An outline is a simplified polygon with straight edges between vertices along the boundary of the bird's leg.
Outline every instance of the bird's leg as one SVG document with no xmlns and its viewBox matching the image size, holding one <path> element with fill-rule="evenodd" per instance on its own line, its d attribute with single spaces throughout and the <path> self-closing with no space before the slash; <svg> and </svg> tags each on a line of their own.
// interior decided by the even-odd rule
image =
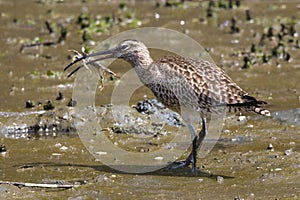
<svg viewBox="0 0 300 200">
<path fill-rule="evenodd" d="M 204 139 L 207 133 L 206 117 L 205 119 L 203 116 L 202 121 L 202 128 L 200 132 L 199 131 L 199 136 L 195 136 L 192 143 L 192 150 L 191 152 L 185 161 L 187 167 L 191 162 L 192 164 L 192 171 L 195 172 L 197 171 L 197 165 L 196 167 L 197 159 L 197 153 L 200 146 L 200 145 Z"/>
<path fill-rule="evenodd" d="M 202 128 L 200 132 L 198 137 L 197 134 L 193 134 L 193 129 L 189 129 L 191 130 L 193 135 L 194 135 L 194 138 L 192 142 L 192 150 L 188 157 L 184 161 L 174 162 L 179 165 L 172 167 L 171 168 L 171 169 L 175 169 L 189 166 L 192 162 L 192 171 L 195 172 L 197 171 L 196 162 L 197 164 L 197 152 L 202 142 L 207 134 L 207 129 L 206 118 L 202 117 Z"/>
</svg>

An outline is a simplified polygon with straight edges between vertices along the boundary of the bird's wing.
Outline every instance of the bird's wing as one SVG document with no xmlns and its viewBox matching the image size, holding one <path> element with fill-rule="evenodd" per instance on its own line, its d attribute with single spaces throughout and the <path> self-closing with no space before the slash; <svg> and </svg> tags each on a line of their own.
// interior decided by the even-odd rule
<svg viewBox="0 0 300 200">
<path fill-rule="evenodd" d="M 254 97 L 250 96 L 243 90 L 220 68 L 213 63 L 201 59 L 197 60 L 178 56 L 167 56 L 155 62 L 161 67 L 161 71 L 172 71 L 168 73 L 174 76 L 167 76 L 165 81 L 161 82 L 166 82 L 165 87 L 173 86 L 170 89 L 174 91 L 174 85 L 170 84 L 171 80 L 177 77 L 181 78 L 184 81 L 179 81 L 178 87 L 189 90 L 193 92 L 185 92 L 181 91 L 176 93 L 182 94 L 191 99 L 191 97 L 196 96 L 198 101 L 198 104 L 201 109 L 205 108 L 209 109 L 214 107 L 223 106 L 227 106 L 232 112 L 241 109 L 255 112 L 264 115 L 269 115 L 269 111 L 260 107 L 267 102 L 256 100 Z"/>
<path fill-rule="evenodd" d="M 189 58 L 185 58 L 178 56 L 170 56 L 162 58 L 159 62 L 164 63 L 170 70 L 174 70 L 177 74 L 186 80 L 186 82 L 190 84 L 194 91 L 198 94 L 202 101 L 214 101 L 220 104 L 229 104 L 242 103 L 245 101 L 243 97 L 248 94 L 244 91 L 235 83 L 232 80 L 222 69 L 218 67 L 213 63 L 207 61 L 201 60 L 197 60 Z"/>
</svg>

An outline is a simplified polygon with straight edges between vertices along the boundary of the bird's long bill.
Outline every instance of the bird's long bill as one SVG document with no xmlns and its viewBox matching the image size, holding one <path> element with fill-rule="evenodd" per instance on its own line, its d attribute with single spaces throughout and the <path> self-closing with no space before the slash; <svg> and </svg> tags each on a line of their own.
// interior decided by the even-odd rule
<svg viewBox="0 0 300 200">
<path fill-rule="evenodd" d="M 64 68 L 64 72 L 65 71 L 72 66 L 78 62 L 87 58 L 92 57 L 104 55 L 106 55 L 106 56 L 98 58 L 90 62 L 95 62 L 101 60 L 107 59 L 110 58 L 114 58 L 114 55 L 115 49 L 116 48 L 112 49 L 101 51 L 98 52 L 85 55 L 84 55 L 81 57 L 80 57 L 73 61 Z M 78 70 L 77 68 L 76 72 Z"/>
</svg>

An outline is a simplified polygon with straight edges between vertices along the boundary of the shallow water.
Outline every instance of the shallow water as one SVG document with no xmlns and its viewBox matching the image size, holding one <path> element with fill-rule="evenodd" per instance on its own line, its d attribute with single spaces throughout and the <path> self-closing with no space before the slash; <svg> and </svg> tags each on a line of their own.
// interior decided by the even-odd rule
<svg viewBox="0 0 300 200">
<path fill-rule="evenodd" d="M 232 10 L 215 9 L 214 17 L 206 19 L 206 10 L 208 2 L 186 2 L 178 7 L 165 7 L 162 2 L 158 8 L 153 2 L 141 1 L 126 3 L 126 10 L 121 10 L 116 2 L 89 1 L 84 3 L 80 1 L 65 2 L 55 1 L 0 1 L 1 10 L 0 67 L 0 102 L 0 128 L 25 124 L 48 123 L 64 123 L 60 127 L 65 130 L 72 125 L 68 113 L 72 113 L 73 108 L 66 106 L 72 96 L 72 91 L 74 78 L 67 78 L 62 69 L 70 61 L 68 49 L 80 49 L 82 45 L 92 48 L 89 42 L 82 43 L 80 26 L 75 23 L 81 12 L 93 15 L 124 17 L 128 13 L 133 14 L 137 24 L 123 22 L 109 27 L 105 33 L 91 33 L 92 40 L 101 41 L 110 36 L 138 25 L 139 20 L 143 26 L 156 26 L 174 29 L 186 33 L 208 49 L 215 62 L 225 70 L 241 87 L 258 98 L 269 102 L 269 107 L 274 117 L 268 118 L 251 115 L 243 120 L 238 121 L 238 116 L 227 118 L 219 141 L 207 156 L 199 160 L 198 166 L 203 173 L 192 175 L 187 168 L 171 171 L 159 171 L 146 174 L 128 174 L 116 171 L 98 162 L 87 150 L 76 133 L 66 132 L 47 132 L 45 128 L 33 136 L 17 139 L 1 137 L 1 143 L 8 149 L 0 158 L 1 181 L 28 182 L 37 183 L 59 181 L 85 183 L 72 189 L 42 189 L 0 184 L 0 199 L 20 199 L 24 198 L 39 199 L 57 198 L 84 199 L 214 199 L 284 199 L 299 198 L 300 154 L 299 118 L 300 90 L 300 63 L 299 50 L 293 44 L 285 42 L 287 52 L 291 55 L 292 60 L 288 62 L 282 59 L 274 58 L 267 64 L 259 63 L 247 69 L 241 69 L 243 61 L 242 51 L 249 51 L 252 43 L 258 44 L 263 32 L 267 33 L 269 26 L 274 26 L 275 32 L 280 29 L 280 23 L 290 24 L 294 15 L 296 32 L 300 32 L 299 24 L 300 14 L 298 1 L 285 2 L 277 1 L 242 1 L 241 6 Z M 31 43 L 38 37 L 43 41 L 55 41 L 59 36 L 59 23 L 68 28 L 67 40 L 55 46 L 27 48 L 20 52 L 21 45 Z M 156 139 L 139 147 L 136 139 L 128 139 L 129 135 L 115 135 L 111 139 L 138 151 L 158 148 L 154 145 Z M 97 90 L 96 106 L 110 103 L 110 98 L 115 82 L 108 78 L 103 91 Z M 47 100 L 51 100 L 55 106 L 54 114 L 49 111 L 46 117 L 38 114 L 22 115 L 23 112 L 42 110 Z M 129 65 L 117 60 L 110 68 L 120 76 L 130 69 Z M 146 94 L 151 99 L 151 93 L 146 88 L 140 88 L 130 100 L 133 105 Z M 236 16 L 240 33 L 230 35 L 230 20 Z M 45 26 L 46 19 L 54 24 L 54 33 L 49 34 Z M 245 21 L 245 9 L 250 9 L 254 22 Z M 36 107 L 29 109 L 24 108 L 27 100 L 35 101 Z M 162 56 L 163 52 L 151 50 L 154 59 Z M 61 101 L 55 100 L 60 90 L 65 98 Z M 271 39 L 267 42 L 271 47 L 276 40 Z M 270 143 L 274 150 L 266 150 Z M 16 117 L 11 113 L 21 113 Z"/>
</svg>

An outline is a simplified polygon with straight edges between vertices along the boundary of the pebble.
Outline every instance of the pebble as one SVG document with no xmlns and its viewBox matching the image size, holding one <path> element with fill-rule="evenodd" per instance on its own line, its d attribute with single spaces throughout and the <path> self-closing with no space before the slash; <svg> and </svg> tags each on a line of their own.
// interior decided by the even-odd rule
<svg viewBox="0 0 300 200">
<path fill-rule="evenodd" d="M 270 143 L 267 148 L 268 151 L 274 151 L 274 148 L 272 144 Z"/>
<path fill-rule="evenodd" d="M 61 143 L 57 143 L 53 146 L 57 147 L 61 147 L 62 146 Z"/>
<path fill-rule="evenodd" d="M 63 154 L 57 153 L 52 153 L 53 156 L 61 156 Z"/>
<path fill-rule="evenodd" d="M 60 150 L 65 151 L 69 148 L 65 146 L 62 146 L 60 149 Z"/>
<path fill-rule="evenodd" d="M 247 120 L 246 117 L 247 116 L 239 116 L 237 120 L 243 122 L 245 122 Z"/>
<path fill-rule="evenodd" d="M 67 114 L 63 115 L 62 119 L 63 118 L 65 120 L 69 120 L 69 116 L 70 115 Z"/>
<path fill-rule="evenodd" d="M 286 151 L 285 149 L 284 155 L 287 155 L 288 156 L 292 154 L 292 149 L 287 149 Z"/>
<path fill-rule="evenodd" d="M 98 151 L 100 152 L 96 152 L 93 154 L 100 155 L 107 155 L 107 152 Z"/>
<path fill-rule="evenodd" d="M 104 181 L 108 181 L 110 179 L 106 176 L 108 175 L 100 175 L 96 177 L 95 180 L 97 183 L 100 183 Z"/>
<path fill-rule="evenodd" d="M 235 39 L 230 41 L 232 42 L 230 43 L 235 44 L 239 44 L 240 41 L 237 39 Z"/>
<path fill-rule="evenodd" d="M 163 160 L 164 158 L 160 156 L 158 156 L 153 159 L 157 160 Z"/>
<path fill-rule="evenodd" d="M 216 176 L 218 177 L 216 179 L 218 183 L 223 183 L 224 181 L 224 177 L 220 176 Z"/>
<path fill-rule="evenodd" d="M 255 125 L 250 124 L 246 127 L 251 128 L 255 127 L 253 126 Z"/>
<path fill-rule="evenodd" d="M 237 196 L 233 198 L 235 199 L 233 200 L 244 200 L 244 198 L 239 198 L 241 197 Z"/>
</svg>

